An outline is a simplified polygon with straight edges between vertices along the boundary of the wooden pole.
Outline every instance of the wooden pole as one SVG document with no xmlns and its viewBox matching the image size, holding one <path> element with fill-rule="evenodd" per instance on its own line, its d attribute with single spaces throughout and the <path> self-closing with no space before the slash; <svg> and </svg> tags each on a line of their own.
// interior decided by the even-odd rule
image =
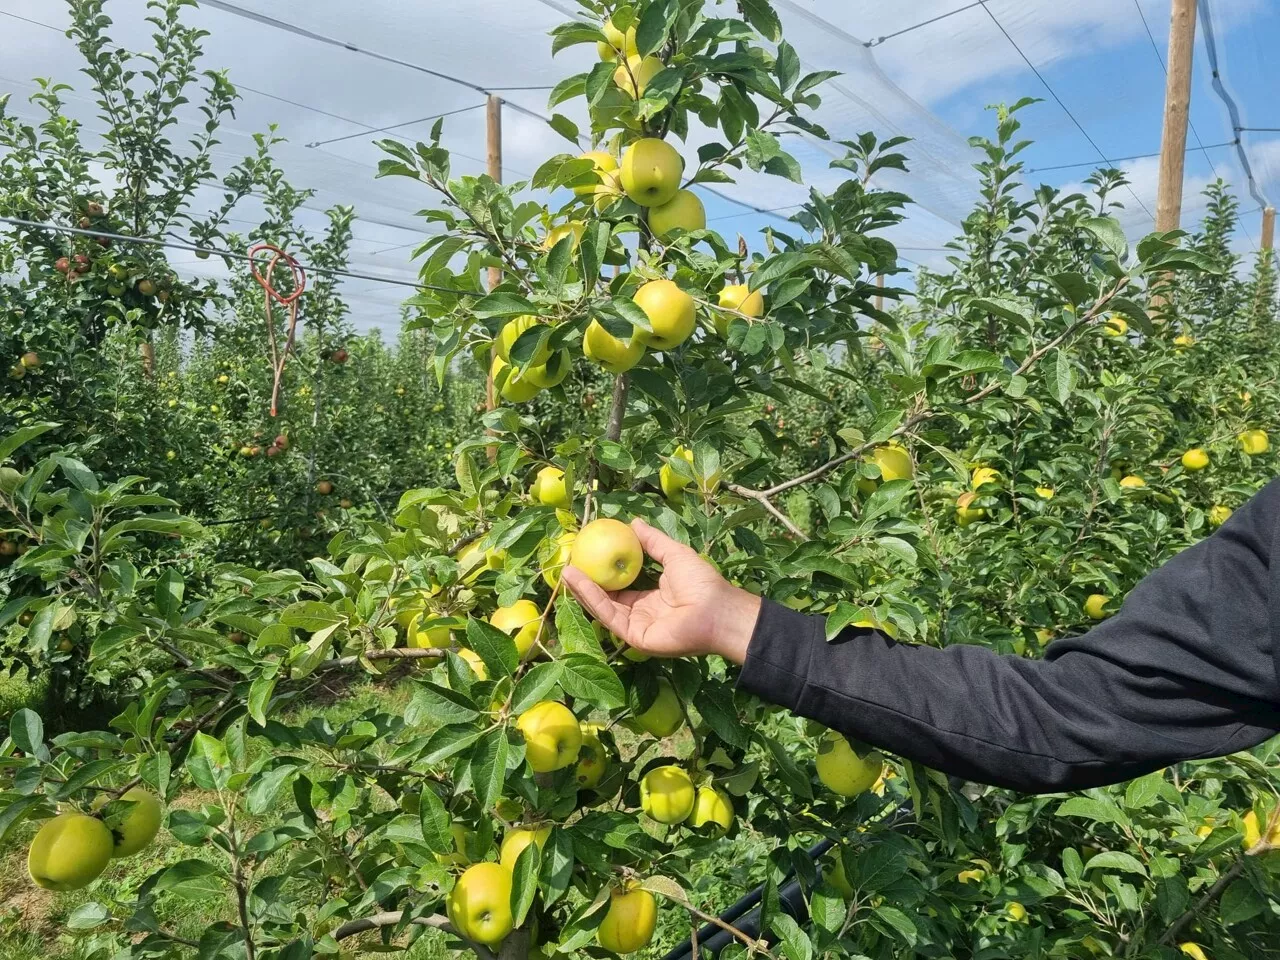
<svg viewBox="0 0 1280 960">
<path fill-rule="evenodd" d="M 1263 211 L 1261 233 L 1261 248 L 1265 251 L 1269 251 L 1273 249 L 1275 221 L 1275 208 L 1268 206 Z"/>
<path fill-rule="evenodd" d="M 487 173 L 495 182 L 502 183 L 502 99 L 490 93 L 487 99 L 486 115 L 487 121 Z M 491 366 L 486 381 L 486 396 L 485 403 L 486 411 L 493 411 L 496 406 L 495 388 Z M 501 283 L 501 271 L 495 267 L 490 267 L 488 271 L 488 287 L 491 292 Z M 490 461 L 496 460 L 497 446 L 490 445 L 486 450 Z"/>
<path fill-rule="evenodd" d="M 883 311 L 884 298 L 881 294 L 877 294 L 875 301 L 875 307 L 877 311 Z M 883 290 L 885 283 L 885 279 L 884 274 L 877 274 L 876 286 L 881 290 Z"/>
<path fill-rule="evenodd" d="M 1196 20 L 1196 0 L 1173 0 L 1168 51 L 1166 95 L 1160 159 L 1156 218 L 1156 231 L 1176 230 L 1180 223 L 1189 110 Z"/>
</svg>

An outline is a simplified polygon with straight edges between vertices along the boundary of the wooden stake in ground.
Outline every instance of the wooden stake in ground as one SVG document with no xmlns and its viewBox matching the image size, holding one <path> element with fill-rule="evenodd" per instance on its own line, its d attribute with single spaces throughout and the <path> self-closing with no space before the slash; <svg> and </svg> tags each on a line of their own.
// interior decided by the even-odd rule
<svg viewBox="0 0 1280 960">
<path fill-rule="evenodd" d="M 1191 88 L 1191 81 L 1196 20 L 1196 0 L 1173 0 L 1168 52 L 1166 95 L 1160 160 L 1156 217 L 1156 231 L 1176 230 L 1179 226 L 1182 201 L 1185 156 Z"/>
<path fill-rule="evenodd" d="M 1275 221 L 1275 208 L 1269 206 L 1264 208 L 1262 217 L 1261 238 L 1261 250 L 1270 252 L 1273 248 Z"/>
<path fill-rule="evenodd" d="M 875 307 L 877 311 L 883 311 L 884 300 L 883 295 L 879 294 L 875 297 Z M 876 286 L 881 290 L 883 290 L 885 283 L 885 279 L 884 274 L 877 274 Z"/>
<path fill-rule="evenodd" d="M 487 173 L 496 182 L 502 183 L 502 99 L 491 94 L 487 99 L 486 115 L 487 119 Z M 496 408 L 495 387 L 491 368 L 487 376 L 485 405 L 488 412 Z M 488 271 L 488 287 L 491 292 L 501 281 L 501 271 L 495 267 L 490 267 Z M 496 446 L 488 446 L 487 451 L 490 461 L 495 460 L 497 451 Z"/>
</svg>

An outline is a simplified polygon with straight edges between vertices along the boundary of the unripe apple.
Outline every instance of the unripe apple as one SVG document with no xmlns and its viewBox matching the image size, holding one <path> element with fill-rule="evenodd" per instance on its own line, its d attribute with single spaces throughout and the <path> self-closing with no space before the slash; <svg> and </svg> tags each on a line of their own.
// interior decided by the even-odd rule
<svg viewBox="0 0 1280 960">
<path fill-rule="evenodd" d="M 137 283 L 137 289 L 140 294 L 144 296 L 150 296 L 155 293 L 156 287 L 153 281 L 146 278 L 144 278 Z"/>
<path fill-rule="evenodd" d="M 656 901 L 651 893 L 632 884 L 611 891 L 607 913 L 597 929 L 597 941 L 603 949 L 618 954 L 628 954 L 641 949 L 650 942 L 656 926 L 657 910 Z"/>
<path fill-rule="evenodd" d="M 452 924 L 464 938 L 490 946 L 501 942 L 513 928 L 514 920 L 511 909 L 512 878 L 510 871 L 495 862 L 484 862 L 468 867 L 452 888 L 446 902 L 446 912 Z"/>
<path fill-rule="evenodd" d="M 585 232 L 586 224 L 577 220 L 573 220 L 552 228 L 548 232 L 543 242 L 543 249 L 548 251 L 555 247 L 560 241 L 567 237 L 572 236 L 571 251 L 576 251 Z M 591 186 L 587 192 L 594 192 L 595 187 Z M 579 189 L 575 187 L 575 193 Z"/>
<path fill-rule="evenodd" d="M 1187 450 L 1181 457 L 1181 463 L 1184 469 L 1190 472 L 1195 472 L 1204 469 L 1209 465 L 1210 459 L 1208 453 L 1202 448 L 1196 447 Z"/>
<path fill-rule="evenodd" d="M 571 563 L 604 589 L 608 591 L 622 590 L 631 585 L 639 574 L 644 557 L 640 543 L 633 530 L 626 524 L 611 518 L 598 518 L 584 526 L 575 538 L 571 552 Z"/>
<path fill-rule="evenodd" d="M 110 860 L 114 846 L 113 835 L 102 820 L 70 811 L 45 822 L 33 840 L 28 853 L 28 870 L 32 880 L 42 888 L 59 891 L 76 890 L 89 884 L 101 874 Z"/>
<path fill-rule="evenodd" d="M 661 240 L 668 240 L 677 229 L 687 232 L 706 228 L 706 212 L 701 200 L 691 190 L 681 189 L 670 200 L 663 204 L 650 209 L 648 217 L 648 225 L 654 236 Z"/>
<path fill-rule="evenodd" d="M 652 704 L 645 710 L 635 716 L 636 721 L 648 733 L 661 739 L 671 735 L 684 723 L 684 713 L 680 701 L 670 680 L 661 676 L 658 681 L 658 691 Z"/>
<path fill-rule="evenodd" d="M 645 348 L 643 341 L 636 335 L 639 331 L 634 330 L 630 339 L 626 341 L 616 338 L 598 321 L 593 319 L 586 329 L 583 340 L 583 351 L 585 356 L 609 372 L 617 374 L 623 373 L 635 366 L 644 354 Z"/>
<path fill-rule="evenodd" d="M 517 720 L 517 727 L 525 738 L 526 758 L 531 769 L 536 773 L 553 772 L 577 762 L 582 742 L 582 735 L 578 718 L 564 704 L 554 701 L 542 701 L 522 713 Z"/>
<path fill-rule="evenodd" d="M 620 64 L 615 71 L 613 77 L 615 85 L 625 94 L 633 99 L 642 96 L 651 80 L 665 69 L 663 61 L 656 57 L 650 56 L 641 57 L 637 55 L 627 58 L 625 65 Z"/>
<path fill-rule="evenodd" d="M 697 789 L 694 808 L 688 819 L 690 826 L 697 828 L 713 827 L 713 833 L 722 834 L 732 826 L 735 815 L 731 798 L 722 790 L 710 785 L 703 785 Z"/>
<path fill-rule="evenodd" d="M 750 317 L 757 318 L 763 315 L 764 309 L 763 294 L 759 291 L 751 292 L 747 284 L 731 284 L 724 287 L 719 293 L 718 300 L 720 306 L 730 310 L 735 310 Z M 717 333 L 723 337 L 727 337 L 730 324 L 733 318 L 731 314 L 716 313 L 713 319 Z"/>
<path fill-rule="evenodd" d="M 557 467 L 549 465 L 539 470 L 536 479 L 530 489 L 530 493 L 535 500 L 544 505 L 559 508 L 569 509 L 571 502 L 571 498 L 569 492 L 566 488 L 564 471 Z"/>
<path fill-rule="evenodd" d="M 558 385 L 566 379 L 572 367 L 572 357 L 567 349 L 562 349 L 550 356 L 544 363 L 528 366 L 523 375 L 524 379 L 530 384 L 540 389 L 547 389 Z"/>
<path fill-rule="evenodd" d="M 643 138 L 632 144 L 623 156 L 620 172 L 621 184 L 629 198 L 641 206 L 648 207 L 661 206 L 673 198 L 679 189 L 684 164 L 678 150 L 659 138 Z"/>
<path fill-rule="evenodd" d="M 537 317 L 529 315 L 521 315 L 510 320 L 505 323 L 494 340 L 492 350 L 493 354 L 505 362 L 511 362 L 510 348 L 522 334 L 538 325 L 540 321 Z M 544 341 L 531 359 L 531 363 L 541 363 L 548 359 L 551 350 Z"/>
<path fill-rule="evenodd" d="M 875 448 L 872 454 L 872 459 L 880 469 L 882 480 L 887 481 L 902 479 L 911 479 L 914 473 L 911 457 L 907 450 L 896 444 L 889 444 Z"/>
<path fill-rule="evenodd" d="M 501 844 L 499 854 L 499 861 L 504 868 L 513 872 L 520 854 L 532 843 L 536 845 L 539 850 L 543 849 L 551 831 L 551 826 L 537 828 L 513 828 L 506 833 Z"/>
<path fill-rule="evenodd" d="M 673 824 L 686 820 L 693 811 L 695 802 L 695 789 L 689 774 L 680 766 L 668 765 L 655 768 L 646 773 L 640 783 L 641 806 L 645 813 L 660 823 Z"/>
<path fill-rule="evenodd" d="M 569 531 L 561 533 L 556 539 L 554 554 L 549 558 L 542 571 L 543 580 L 553 589 L 557 587 L 560 581 L 563 569 L 570 563 L 573 542 L 576 538 L 576 533 Z"/>
<path fill-rule="evenodd" d="M 323 497 L 332 494 L 334 488 L 332 483 L 327 480 L 320 480 L 315 485 L 315 492 Z"/>
<path fill-rule="evenodd" d="M 600 726 L 596 724 L 582 724 L 582 745 L 579 760 L 575 768 L 575 781 L 580 789 L 593 789 L 600 783 L 608 769 L 609 763 L 609 753 L 599 736 Z"/>
<path fill-rule="evenodd" d="M 11 379 L 20 380 L 25 378 L 28 369 L 18 362 L 11 367 L 8 374 Z"/>
<path fill-rule="evenodd" d="M 590 196 L 594 194 L 601 181 L 603 175 L 617 170 L 618 161 L 612 154 L 601 150 L 592 150 L 579 155 L 579 159 L 590 160 L 593 165 L 594 181 L 572 187 L 573 192 L 580 197 Z"/>
<path fill-rule="evenodd" d="M 636 40 L 636 28 L 634 24 L 627 29 L 625 34 L 613 25 L 611 18 L 606 18 L 602 26 L 602 31 L 606 40 L 597 42 L 597 51 L 601 61 L 612 62 L 618 58 L 619 53 L 626 57 L 636 56 L 638 52 Z"/>
<path fill-rule="evenodd" d="M 495 385 L 503 398 L 512 402 L 526 402 L 532 399 L 541 389 L 528 378 L 527 374 L 520 371 L 496 355 L 492 362 L 490 372 Z"/>
<path fill-rule="evenodd" d="M 542 624 L 541 612 L 537 604 L 525 597 L 508 606 L 499 608 L 489 617 L 489 623 L 497 629 L 511 636 L 521 658 L 526 657 L 532 650 Z"/>
<path fill-rule="evenodd" d="M 633 300 L 644 311 L 650 322 L 651 331 L 636 330 L 635 336 L 648 347 L 655 350 L 670 350 L 680 345 L 693 333 L 696 323 L 695 303 L 693 298 L 672 281 L 667 279 L 659 279 L 644 283 L 633 296 Z"/>
<path fill-rule="evenodd" d="M 840 795 L 848 797 L 856 796 L 870 789 L 881 776 L 884 766 L 883 757 L 877 752 L 872 751 L 864 757 L 857 754 L 844 736 L 833 730 L 827 730 L 820 742 L 815 765 L 819 779 L 827 788 Z"/>
<path fill-rule="evenodd" d="M 158 833 L 163 817 L 163 809 L 158 798 L 149 791 L 141 787 L 133 787 L 119 798 L 133 803 L 124 820 L 113 832 L 114 845 L 111 858 L 121 858 L 134 855 L 149 845 Z M 101 809 L 111 798 L 103 794 L 93 805 L 95 810 Z"/>
</svg>

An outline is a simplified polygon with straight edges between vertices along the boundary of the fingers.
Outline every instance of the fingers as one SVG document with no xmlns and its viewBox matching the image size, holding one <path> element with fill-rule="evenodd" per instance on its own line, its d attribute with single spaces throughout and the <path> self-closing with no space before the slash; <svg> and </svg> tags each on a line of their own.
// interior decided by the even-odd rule
<svg viewBox="0 0 1280 960">
<path fill-rule="evenodd" d="M 646 553 L 655 560 L 664 565 L 674 559 L 682 552 L 690 549 L 639 518 L 634 518 L 631 523 L 632 528 Z"/>
<path fill-rule="evenodd" d="M 577 599 L 595 618 L 619 637 L 625 637 L 628 631 L 629 615 L 628 608 L 617 603 L 599 586 L 580 570 L 572 566 L 566 566 L 562 572 L 562 580 Z"/>
</svg>

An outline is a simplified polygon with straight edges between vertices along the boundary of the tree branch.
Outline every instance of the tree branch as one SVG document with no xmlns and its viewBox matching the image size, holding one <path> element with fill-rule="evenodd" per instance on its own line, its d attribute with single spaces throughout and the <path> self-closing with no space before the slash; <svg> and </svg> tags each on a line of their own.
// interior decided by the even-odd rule
<svg viewBox="0 0 1280 960">
<path fill-rule="evenodd" d="M 347 922 L 336 929 L 332 935 L 335 940 L 339 941 L 363 932 L 397 924 L 403 919 L 403 911 L 387 911 Z M 440 930 L 465 942 L 472 951 L 482 960 L 497 960 L 495 954 L 485 946 L 474 942 L 463 936 L 456 930 L 446 917 L 438 915 L 411 918 L 409 924 L 427 926 Z"/>
</svg>

